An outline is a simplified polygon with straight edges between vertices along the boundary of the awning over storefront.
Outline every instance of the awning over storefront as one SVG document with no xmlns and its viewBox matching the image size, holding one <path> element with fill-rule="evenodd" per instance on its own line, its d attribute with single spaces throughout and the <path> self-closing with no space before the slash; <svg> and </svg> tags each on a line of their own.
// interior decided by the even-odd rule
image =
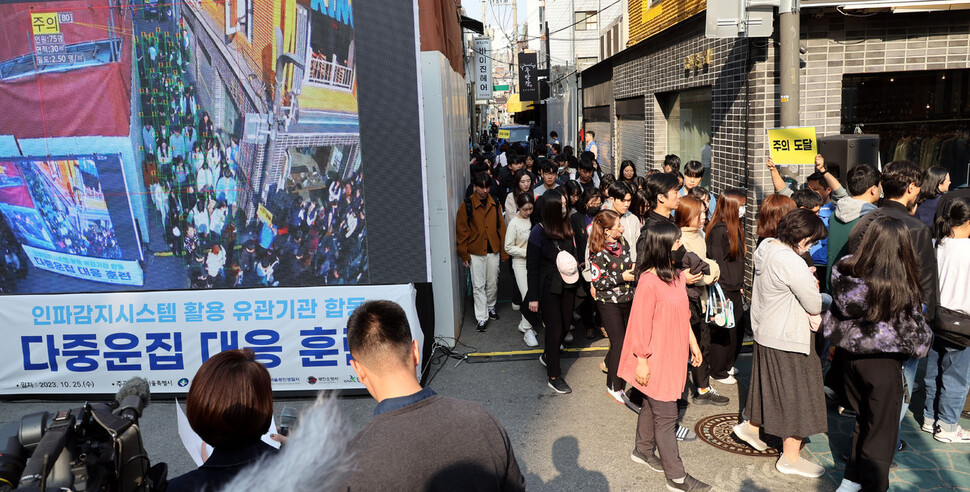
<svg viewBox="0 0 970 492">
<path fill-rule="evenodd" d="M 520 101 L 520 95 L 516 93 L 510 95 L 506 104 L 506 109 L 508 113 L 517 113 L 532 109 L 534 109 L 534 102 L 528 102 L 524 103 Z"/>
</svg>

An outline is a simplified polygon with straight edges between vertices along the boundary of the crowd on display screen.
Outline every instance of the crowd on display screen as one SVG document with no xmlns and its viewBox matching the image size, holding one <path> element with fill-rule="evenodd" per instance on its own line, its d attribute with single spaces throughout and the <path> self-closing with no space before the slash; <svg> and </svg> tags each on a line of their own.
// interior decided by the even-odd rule
<svg viewBox="0 0 970 492">
<path fill-rule="evenodd" d="M 477 331 L 487 332 L 489 321 L 496 319 L 497 281 L 501 271 L 514 277 L 513 308 L 525 346 L 543 348 L 539 361 L 546 369 L 549 388 L 560 394 L 571 393 L 560 368 L 560 351 L 577 336 L 609 338 L 609 348 L 602 363 L 608 396 L 639 412 L 632 460 L 664 473 L 670 490 L 706 490 L 710 487 L 687 474 L 677 451 L 678 441 L 692 441 L 697 435 L 679 424 L 679 410 L 688 404 L 726 406 L 730 400 L 715 387 L 738 384 L 736 364 L 746 332 L 753 338 L 752 368 L 741 420 L 733 429 L 734 436 L 758 451 L 766 451 L 765 434 L 783 441 L 776 469 L 785 474 L 817 479 L 825 470 L 799 453 L 806 437 L 828 432 L 827 399 L 843 416 L 856 418 L 851 447 L 844 450 L 845 472 L 838 491 L 887 490 L 894 455 L 907 446 L 898 436 L 915 384 L 927 389 L 920 427 L 943 444 L 970 444 L 970 434 L 958 424 L 970 384 L 970 257 L 970 189 L 950 189 L 949 171 L 904 160 L 858 165 L 839 178 L 817 155 L 814 171 L 799 190 L 786 182 L 770 158 L 767 163 L 775 193 L 761 199 L 755 239 L 745 232 L 748 194 L 744 189 L 722 189 L 718 195 L 700 185 L 709 168 L 671 154 L 641 177 L 632 161 L 622 160 L 615 175 L 599 169 L 594 131 L 586 131 L 584 151 L 561 145 L 554 131 L 541 156 L 520 145 L 492 141 L 471 150 L 470 183 L 456 216 L 457 252 L 470 274 Z M 925 358 L 926 376 L 917 382 L 917 367 Z M 745 284 L 746 266 L 753 272 L 753 282 Z"/>
<path fill-rule="evenodd" d="M 347 176 L 325 173 L 312 191 L 288 177 L 282 199 L 267 200 L 268 214 L 248 223 L 242 210 L 243 191 L 251 189 L 250 177 L 243 172 L 239 137 L 215 126 L 208 112 L 203 109 L 188 76 L 190 51 L 188 30 L 180 28 L 173 35 L 167 31 L 143 33 L 136 44 L 141 94 L 141 144 L 145 154 L 142 166 L 145 189 L 161 219 L 170 253 L 184 260 L 191 288 L 352 284 L 362 282 L 367 271 L 365 217 L 361 189 L 361 172 L 355 172 Z"/>
</svg>

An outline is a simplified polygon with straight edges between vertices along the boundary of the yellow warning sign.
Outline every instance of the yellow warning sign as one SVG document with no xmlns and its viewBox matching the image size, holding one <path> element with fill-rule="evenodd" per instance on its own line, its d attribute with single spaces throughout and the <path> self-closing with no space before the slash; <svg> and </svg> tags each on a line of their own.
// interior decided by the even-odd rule
<svg viewBox="0 0 970 492">
<path fill-rule="evenodd" d="M 60 32 L 58 13 L 53 12 L 51 13 L 31 13 L 31 19 L 32 31 L 34 35 L 41 34 L 59 34 Z"/>
<path fill-rule="evenodd" d="M 498 138 L 503 139 L 509 139 L 511 134 L 511 131 L 506 129 L 507 130 L 499 130 L 498 133 Z"/>
<path fill-rule="evenodd" d="M 816 141 L 816 127 L 801 127 L 799 128 L 777 128 L 768 130 L 768 135 L 770 155 L 775 164 L 782 165 L 814 165 L 816 156 L 818 152 Z"/>
<path fill-rule="evenodd" d="M 273 214 L 260 203 L 257 210 L 257 216 L 259 220 L 268 225 L 272 225 L 273 221 Z"/>
</svg>

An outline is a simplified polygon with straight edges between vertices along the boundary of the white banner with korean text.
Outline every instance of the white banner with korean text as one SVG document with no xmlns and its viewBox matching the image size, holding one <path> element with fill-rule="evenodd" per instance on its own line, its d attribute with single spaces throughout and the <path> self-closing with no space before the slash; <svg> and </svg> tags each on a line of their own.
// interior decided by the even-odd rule
<svg viewBox="0 0 970 492">
<path fill-rule="evenodd" d="M 275 392 L 363 388 L 351 367 L 346 332 L 347 319 L 356 307 L 369 300 L 391 300 L 404 308 L 414 337 L 422 347 L 424 339 L 416 314 L 414 286 L 406 285 L 385 286 L 347 286 L 191 291 L 125 292 L 59 295 L 0 296 L 0 325 L 5 333 L 5 343 L 0 344 L 0 395 L 53 397 L 66 394 L 114 394 L 130 377 L 141 376 L 149 381 L 153 393 L 187 393 L 194 376 L 203 361 L 222 350 L 250 347 L 256 352 L 256 360 L 268 367 Z"/>
</svg>

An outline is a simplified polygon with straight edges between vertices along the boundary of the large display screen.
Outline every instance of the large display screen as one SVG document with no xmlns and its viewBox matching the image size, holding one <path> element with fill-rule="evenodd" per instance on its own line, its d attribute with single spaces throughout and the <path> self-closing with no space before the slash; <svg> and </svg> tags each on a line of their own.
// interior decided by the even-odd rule
<svg viewBox="0 0 970 492">
<path fill-rule="evenodd" d="M 289 0 L 69 1 L 0 3 L 0 248 L 0 290 L 6 294 L 109 292 L 119 290 L 231 289 L 424 282 L 428 279 L 414 1 Z"/>
</svg>

